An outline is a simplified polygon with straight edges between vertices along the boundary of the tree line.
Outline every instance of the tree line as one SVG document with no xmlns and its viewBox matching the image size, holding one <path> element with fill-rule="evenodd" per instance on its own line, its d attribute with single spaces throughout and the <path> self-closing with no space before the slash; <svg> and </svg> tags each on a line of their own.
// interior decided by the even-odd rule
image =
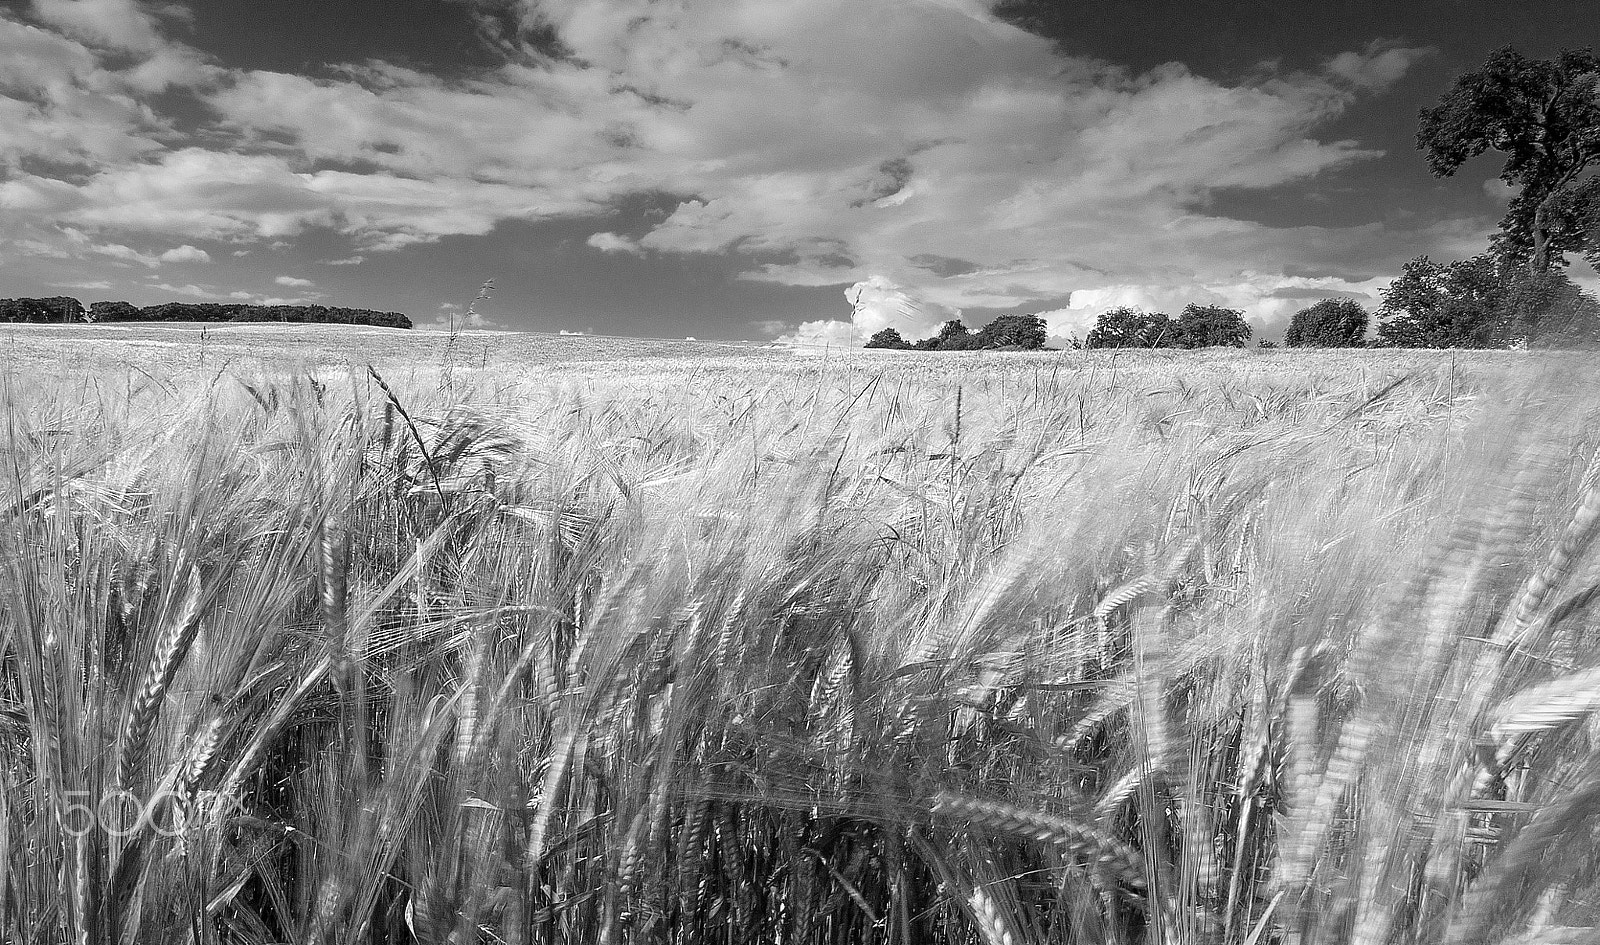
<svg viewBox="0 0 1600 945">
<path fill-rule="evenodd" d="M 1048 337 L 1046 322 L 1037 315 L 1012 314 L 1000 316 L 974 333 L 958 319 L 945 322 L 935 336 L 909 343 L 896 328 L 886 328 L 872 335 L 864 347 L 870 348 L 912 350 L 1036 350 L 1044 348 Z"/>
<path fill-rule="evenodd" d="M 1408 261 L 1400 276 L 1381 291 L 1382 303 L 1375 315 L 1351 297 L 1324 298 L 1293 314 L 1283 342 L 1291 347 L 1503 348 L 1508 347 L 1589 347 L 1600 344 L 1600 300 L 1582 290 L 1558 267 L 1534 275 L 1517 258 L 1493 250 L 1465 260 L 1441 264 L 1424 255 Z M 1250 331 L 1239 311 L 1190 304 L 1179 318 L 1124 307 L 1103 313 L 1084 341 L 1085 348 L 1191 348 L 1219 345 L 1243 347 Z"/>
<path fill-rule="evenodd" d="M 410 329 L 413 325 L 410 318 L 401 313 L 312 304 L 296 305 L 265 305 L 234 303 L 188 303 L 172 302 L 142 307 L 123 301 L 98 301 L 85 308 L 79 300 L 69 297 L 0 299 L 0 322 L 83 324 L 100 324 L 122 322 L 281 322 L 366 325 Z"/>
</svg>

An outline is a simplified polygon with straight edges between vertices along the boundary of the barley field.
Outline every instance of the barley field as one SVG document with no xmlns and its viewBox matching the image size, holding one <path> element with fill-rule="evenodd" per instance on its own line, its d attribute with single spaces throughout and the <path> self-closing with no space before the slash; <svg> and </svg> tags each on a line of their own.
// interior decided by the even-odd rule
<svg viewBox="0 0 1600 945">
<path fill-rule="evenodd" d="M 4 360 L 0 554 L 0 940 L 10 943 L 982 943 L 1540 943 L 1600 941 L 1600 635 L 1594 606 L 1600 593 L 1600 398 L 1590 360 L 1532 353 L 1272 352 L 795 355 L 681 343 L 608 351 L 603 340 L 345 336 L 274 359 L 267 344 L 144 333 L 102 343 L 44 328 L 12 332 Z"/>
</svg>

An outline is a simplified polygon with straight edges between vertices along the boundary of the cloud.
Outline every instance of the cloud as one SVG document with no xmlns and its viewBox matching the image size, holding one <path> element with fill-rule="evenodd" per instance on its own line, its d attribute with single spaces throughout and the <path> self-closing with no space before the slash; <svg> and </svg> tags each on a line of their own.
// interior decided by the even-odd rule
<svg viewBox="0 0 1600 945">
<path fill-rule="evenodd" d="M 90 247 L 94 253 L 125 262 L 141 264 L 150 268 L 159 268 L 162 263 L 161 257 L 142 253 L 128 246 L 121 244 L 102 244 Z"/>
<path fill-rule="evenodd" d="M 934 336 L 944 323 L 960 317 L 960 309 L 932 302 L 881 277 L 875 277 L 851 286 L 845 293 L 846 300 L 852 307 L 852 321 L 857 331 L 866 337 L 886 328 L 895 328 L 908 342 Z"/>
<path fill-rule="evenodd" d="M 206 262 L 212 261 L 208 252 L 191 245 L 185 244 L 163 252 L 158 258 L 162 263 Z"/>
<path fill-rule="evenodd" d="M 152 283 L 144 287 L 173 294 L 207 298 L 215 297 L 217 294 L 214 289 L 198 286 L 194 284 L 176 285 L 164 283 Z"/>
<path fill-rule="evenodd" d="M 322 260 L 320 264 L 332 266 L 348 266 L 359 265 L 364 262 L 366 257 L 362 255 L 357 255 L 338 259 Z"/>
<path fill-rule="evenodd" d="M 851 320 L 819 320 L 803 322 L 795 332 L 779 336 L 778 343 L 803 346 L 859 347 L 879 331 L 893 327 L 908 342 L 935 336 L 944 323 L 960 317 L 959 309 L 931 302 L 881 277 L 876 276 L 850 286 L 844 294 L 852 309 Z"/>
<path fill-rule="evenodd" d="M 1361 91 L 1381 91 L 1394 84 L 1419 61 L 1437 54 L 1437 50 L 1431 47 L 1406 47 L 1380 40 L 1372 43 L 1362 52 L 1344 52 L 1330 59 L 1325 67 L 1328 73 L 1346 81 Z"/>
<path fill-rule="evenodd" d="M 736 0 L 725 7 L 667 6 L 636 0 L 549 0 L 523 9 L 555 32 L 574 55 L 455 82 L 382 63 L 347 69 L 336 79 L 249 72 L 211 98 L 228 126 L 247 136 L 273 134 L 306 160 L 367 164 L 379 170 L 362 176 L 396 204 L 419 202 L 424 218 L 440 212 L 405 181 L 455 187 L 463 196 L 490 184 L 519 188 L 525 199 L 463 210 L 454 227 L 366 236 L 373 249 L 398 248 L 443 232 L 482 232 L 499 219 L 597 213 L 620 195 L 648 191 L 684 194 L 676 209 L 641 239 L 598 233 L 588 243 L 607 252 L 743 253 L 752 258 L 747 278 L 796 285 L 846 285 L 875 274 L 928 291 L 949 305 L 1009 305 L 1063 294 L 1084 284 L 1083 272 L 1122 267 L 1126 249 L 1160 235 L 1183 251 L 1229 227 L 1248 249 L 1278 245 L 1273 228 L 1207 217 L 1202 209 L 1215 189 L 1280 187 L 1377 153 L 1349 141 L 1319 142 L 1310 132 L 1397 78 L 1425 51 L 1381 44 L 1339 55 L 1312 72 L 1267 75 L 1231 86 L 1196 76 L 1174 63 L 1141 75 L 1098 62 L 1062 58 L 1049 42 L 996 20 L 980 3 L 916 4 L 871 0 L 849 5 Z M 912 259 L 961 259 L 972 271 L 945 275 Z M 356 230 L 394 230 L 403 216 L 369 216 Z M 874 56 L 854 53 L 861 35 L 875 36 Z M 1231 261 L 1197 258 L 1213 268 Z"/>
<path fill-rule="evenodd" d="M 279 275 L 273 280 L 276 284 L 288 287 L 310 287 L 316 285 L 312 280 L 285 275 Z"/>
<path fill-rule="evenodd" d="M 1482 187 L 1484 194 L 1497 205 L 1505 205 L 1518 193 L 1517 188 L 1498 178 L 1489 178 L 1483 182 Z"/>
<path fill-rule="evenodd" d="M 1286 273 L 1318 266 L 1366 266 L 1431 232 L 1274 226 L 1226 217 L 1212 208 L 1218 191 L 1285 188 L 1379 153 L 1356 142 L 1318 136 L 1355 103 L 1392 85 L 1428 50 L 1380 43 L 1340 54 L 1305 72 L 1265 71 L 1241 81 L 1218 82 L 1171 63 L 1143 73 L 1060 53 L 1051 42 L 1001 22 L 981 0 L 815 2 L 735 0 L 720 4 L 663 4 L 640 0 L 491 0 L 554 34 L 570 57 L 511 56 L 502 67 L 451 79 L 383 62 L 344 65 L 313 76 L 221 67 L 174 38 L 160 8 L 130 0 L 34 0 L 31 23 L 0 13 L 0 240 L 149 266 L 148 241 L 209 240 L 273 245 L 319 229 L 346 236 L 354 260 L 455 236 L 484 236 L 506 221 L 605 216 L 630 194 L 675 194 L 672 210 L 638 238 L 596 231 L 586 244 L 605 253 L 734 254 L 748 280 L 796 286 L 847 286 L 868 300 L 844 330 L 894 326 L 922 334 L 962 307 L 1027 308 L 1118 291 L 1153 294 L 1175 285 L 1249 286 L 1235 295 L 1265 298 Z M 214 116 L 193 130 L 152 93 L 181 88 Z M 93 235 L 94 250 L 65 240 L 62 226 Z M 34 165 L 43 156 L 68 166 L 48 174 Z"/>
<path fill-rule="evenodd" d="M 430 329 L 447 330 L 489 329 L 499 327 L 499 322 L 484 313 L 477 311 L 477 302 L 464 307 L 457 303 L 449 302 L 441 303 L 438 307 L 438 314 L 429 321 L 417 323 L 417 327 Z"/>
<path fill-rule="evenodd" d="M 866 339 L 850 322 L 839 320 L 815 320 L 801 323 L 794 333 L 782 335 L 775 340 L 776 344 L 787 345 L 806 352 L 819 352 L 831 349 L 862 347 Z"/>
<path fill-rule="evenodd" d="M 643 255 L 644 251 L 636 240 L 611 232 L 599 232 L 590 236 L 585 244 L 606 253 L 615 253 L 619 252 L 637 255 Z"/>
</svg>

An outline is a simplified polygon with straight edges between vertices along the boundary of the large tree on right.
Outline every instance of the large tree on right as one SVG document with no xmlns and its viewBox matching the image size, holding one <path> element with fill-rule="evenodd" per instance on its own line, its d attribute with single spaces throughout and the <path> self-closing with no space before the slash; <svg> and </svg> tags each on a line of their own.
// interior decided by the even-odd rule
<svg viewBox="0 0 1600 945">
<path fill-rule="evenodd" d="M 1422 110 L 1417 142 L 1435 176 L 1452 176 L 1466 161 L 1492 149 L 1507 156 L 1499 179 L 1517 189 L 1501 225 L 1497 248 L 1505 255 L 1525 263 L 1530 279 L 1539 281 L 1570 252 L 1585 252 L 1593 234 L 1592 220 L 1600 189 L 1585 174 L 1600 164 L 1600 58 L 1591 49 L 1569 50 L 1550 60 L 1528 59 L 1509 46 L 1492 54 L 1480 70 L 1460 76 L 1435 106 Z"/>
</svg>

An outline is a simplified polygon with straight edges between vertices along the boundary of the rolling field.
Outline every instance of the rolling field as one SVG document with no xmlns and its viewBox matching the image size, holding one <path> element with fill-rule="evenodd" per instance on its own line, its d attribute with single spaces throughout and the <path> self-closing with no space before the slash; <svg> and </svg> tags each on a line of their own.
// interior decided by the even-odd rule
<svg viewBox="0 0 1600 945">
<path fill-rule="evenodd" d="M 218 330 L 7 328 L 0 543 L 0 941 L 23 943 L 1057 943 L 1568 942 L 1600 940 L 1599 824 L 1600 590 L 1600 397 L 1590 359 L 1525 353 L 1223 351 L 795 355 L 771 348 L 541 336 L 439 334 L 330 329 L 314 344 L 256 325 Z"/>
</svg>

